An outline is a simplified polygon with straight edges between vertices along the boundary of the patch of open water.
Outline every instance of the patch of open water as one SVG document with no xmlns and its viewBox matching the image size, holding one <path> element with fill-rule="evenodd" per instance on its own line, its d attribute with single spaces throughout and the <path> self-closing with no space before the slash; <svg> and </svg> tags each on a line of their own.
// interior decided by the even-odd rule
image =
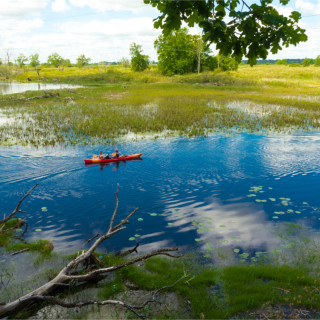
<svg viewBox="0 0 320 320">
<path fill-rule="evenodd" d="M 58 84 L 36 83 L 24 83 L 14 82 L 0 81 L 0 94 L 11 94 L 18 93 L 30 90 L 34 91 L 41 90 L 54 90 L 72 88 L 79 88 L 82 86 L 63 84 Z"/>
<path fill-rule="evenodd" d="M 83 159 L 98 153 L 99 149 L 109 153 L 113 150 L 100 146 L 94 148 L 85 146 L 39 149 L 24 147 L 0 147 L 0 191 L 1 197 L 0 214 L 10 213 L 20 199 L 36 182 L 40 184 L 23 204 L 21 209 L 28 212 L 18 216 L 26 217 L 29 224 L 27 239 L 39 238 L 52 240 L 57 250 L 68 252 L 85 248 L 87 240 L 97 233 L 102 233 L 107 227 L 115 205 L 116 184 L 120 184 L 118 220 L 122 219 L 135 208 L 139 208 L 126 229 L 105 242 L 104 249 L 113 251 L 134 246 L 137 241 L 141 244 L 141 252 L 161 247 L 181 246 L 185 249 L 202 252 L 206 257 L 214 259 L 216 248 L 225 247 L 236 256 L 238 252 L 270 251 L 282 247 L 277 226 L 287 222 L 305 225 L 313 236 L 318 238 L 320 223 L 319 177 L 320 171 L 320 134 L 265 136 L 243 133 L 230 136 L 218 135 L 206 138 L 183 139 L 176 138 L 131 142 L 118 146 L 122 152 L 127 154 L 143 152 L 143 160 L 109 165 L 84 165 Z"/>
</svg>

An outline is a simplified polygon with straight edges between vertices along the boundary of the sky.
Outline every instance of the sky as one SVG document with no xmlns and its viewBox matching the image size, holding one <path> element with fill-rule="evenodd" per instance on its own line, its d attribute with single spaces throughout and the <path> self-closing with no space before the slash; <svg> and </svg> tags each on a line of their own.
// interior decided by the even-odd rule
<svg viewBox="0 0 320 320">
<path fill-rule="evenodd" d="M 153 19 L 159 15 L 158 11 L 151 6 L 144 4 L 142 0 L 0 0 L 0 58 L 5 59 L 7 52 L 13 62 L 21 52 L 27 56 L 31 54 L 38 53 L 41 62 L 46 62 L 48 55 L 56 52 L 64 58 L 75 62 L 77 57 L 82 54 L 91 58 L 91 62 L 110 61 L 118 61 L 123 57 L 129 57 L 130 44 L 134 42 L 142 46 L 143 53 L 149 55 L 152 60 L 158 60 L 153 44 L 155 39 L 161 34 L 161 30 L 153 28 Z M 274 1 L 274 6 L 279 9 L 282 14 L 289 14 L 294 10 L 301 12 L 303 17 L 299 25 L 306 29 L 309 38 L 308 42 L 286 48 L 275 55 L 269 55 L 268 59 L 298 58 L 302 59 L 306 57 L 314 58 L 320 54 L 320 0 L 293 0 L 285 7 Z M 194 28 L 191 33 L 200 33 L 199 29 Z"/>
</svg>

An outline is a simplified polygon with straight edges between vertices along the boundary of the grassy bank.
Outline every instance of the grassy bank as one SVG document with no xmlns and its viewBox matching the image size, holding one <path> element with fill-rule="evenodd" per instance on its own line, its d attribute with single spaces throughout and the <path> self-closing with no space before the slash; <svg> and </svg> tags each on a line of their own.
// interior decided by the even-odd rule
<svg viewBox="0 0 320 320">
<path fill-rule="evenodd" d="M 71 302 L 89 300 L 123 300 L 133 305 L 140 305 L 151 296 L 154 291 L 162 287 L 169 286 L 166 290 L 160 293 L 158 299 L 162 304 L 150 304 L 139 311 L 148 318 L 161 319 L 169 318 L 182 319 L 230 319 L 238 318 L 253 319 L 266 317 L 271 318 L 319 318 L 319 295 L 320 281 L 315 277 L 311 276 L 301 268 L 285 266 L 260 264 L 222 267 L 202 266 L 190 256 L 180 259 L 153 258 L 137 265 L 123 268 L 104 281 L 83 286 L 77 285 L 61 290 L 58 296 L 66 301 Z M 90 306 L 70 311 L 60 307 L 43 304 L 38 308 L 15 315 L 15 318 L 55 318 L 82 319 L 131 319 L 137 317 L 125 309 L 109 306 Z M 29 277 L 18 286 L 13 283 L 1 292 L 2 299 L 14 298 L 22 292 L 29 291 L 43 283 L 52 279 L 59 271 L 59 264 L 53 260 L 49 262 L 53 267 L 39 270 L 35 277 Z M 113 255 L 97 253 L 97 257 L 105 267 L 120 263 L 125 260 Z M 171 287 L 182 276 L 186 270 L 190 274 L 188 278 Z M 65 263 L 68 259 L 59 257 L 59 263 Z"/>
<path fill-rule="evenodd" d="M 69 68 L 62 71 L 50 68 L 40 71 L 46 77 L 41 81 L 64 83 L 85 84 L 90 86 L 85 88 L 59 90 L 59 97 L 40 98 L 45 92 L 30 92 L 0 97 L 0 110 L 2 117 L 2 124 L 0 128 L 2 145 L 18 144 L 45 145 L 65 144 L 110 143 L 127 137 L 142 138 L 146 135 L 151 135 L 156 138 L 160 136 L 205 136 L 214 132 L 228 131 L 244 131 L 257 132 L 261 131 L 288 132 L 299 130 L 319 130 L 320 111 L 318 107 L 320 100 L 319 88 L 320 84 L 320 68 L 311 67 L 305 68 L 291 68 L 284 66 L 241 66 L 238 71 L 227 73 L 218 72 L 169 77 L 164 77 L 154 68 L 146 72 L 138 73 L 119 67 L 109 67 L 102 71 L 98 67 L 82 68 Z M 26 76 L 36 79 L 34 71 L 28 71 L 13 78 L 19 80 Z"/>
</svg>

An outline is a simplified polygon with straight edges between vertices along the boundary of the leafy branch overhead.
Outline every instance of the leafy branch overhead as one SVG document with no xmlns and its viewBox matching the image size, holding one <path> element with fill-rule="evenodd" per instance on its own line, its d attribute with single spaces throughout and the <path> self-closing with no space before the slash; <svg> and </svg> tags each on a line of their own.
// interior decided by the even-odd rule
<svg viewBox="0 0 320 320">
<path fill-rule="evenodd" d="M 233 55 L 239 62 L 245 55 L 251 65 L 255 64 L 258 58 L 266 59 L 269 51 L 275 54 L 284 47 L 291 45 L 296 45 L 301 42 L 307 41 L 305 30 L 299 27 L 298 23 L 301 17 L 299 12 L 293 11 L 289 17 L 282 15 L 272 4 L 273 0 L 262 0 L 258 3 L 253 3 L 249 5 L 243 0 L 203 0 L 187 1 L 177 0 L 173 1 L 161 0 L 144 0 L 144 3 L 149 4 L 158 9 L 162 13 L 154 21 L 155 28 L 161 28 L 165 35 L 169 33 L 173 30 L 177 30 L 181 28 L 184 21 L 190 28 L 197 24 L 203 31 L 204 40 L 210 43 L 215 43 L 217 48 L 222 55 Z M 280 0 L 281 5 L 287 5 L 290 0 Z"/>
</svg>

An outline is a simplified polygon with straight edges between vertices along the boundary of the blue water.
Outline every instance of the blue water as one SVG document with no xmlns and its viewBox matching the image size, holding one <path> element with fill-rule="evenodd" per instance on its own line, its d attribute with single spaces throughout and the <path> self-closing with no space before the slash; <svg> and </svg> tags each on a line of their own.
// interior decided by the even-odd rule
<svg viewBox="0 0 320 320">
<path fill-rule="evenodd" d="M 18 215 L 27 218 L 29 225 L 27 239 L 43 238 L 53 240 L 56 250 L 68 252 L 87 247 L 86 241 L 97 233 L 102 233 L 109 225 L 109 220 L 114 210 L 116 187 L 120 184 L 117 222 L 138 206 L 139 209 L 125 230 L 103 243 L 104 250 L 117 250 L 134 246 L 137 240 L 141 246 L 141 252 L 156 248 L 179 246 L 186 250 L 195 250 L 212 256 L 218 247 L 238 248 L 242 251 L 252 250 L 261 251 L 277 249 L 280 245 L 277 226 L 286 222 L 301 224 L 317 237 L 320 226 L 319 174 L 320 170 L 320 134 L 270 136 L 251 135 L 243 133 L 230 136 L 219 135 L 207 138 L 185 139 L 181 138 L 152 141 L 130 142 L 118 146 L 122 152 L 127 154 L 143 152 L 142 160 L 104 166 L 98 165 L 85 166 L 83 160 L 102 149 L 105 153 L 113 150 L 102 147 L 80 147 L 39 149 L 23 147 L 0 147 L 0 214 L 11 213 L 20 198 L 36 183 L 40 184 L 20 208 L 28 213 Z"/>
</svg>

